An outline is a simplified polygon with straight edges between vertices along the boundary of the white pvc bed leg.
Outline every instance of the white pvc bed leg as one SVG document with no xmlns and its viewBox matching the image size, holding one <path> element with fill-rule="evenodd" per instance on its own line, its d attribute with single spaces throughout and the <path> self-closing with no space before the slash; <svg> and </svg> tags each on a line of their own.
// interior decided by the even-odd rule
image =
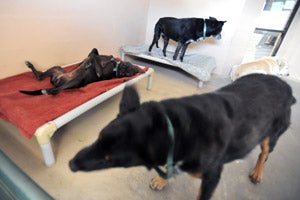
<svg viewBox="0 0 300 200">
<path fill-rule="evenodd" d="M 55 164 L 55 160 L 54 155 L 50 141 L 49 143 L 43 144 L 40 145 L 42 152 L 43 157 L 44 159 L 45 165 L 49 167 Z"/>
<path fill-rule="evenodd" d="M 203 81 L 199 81 L 198 83 L 198 87 L 201 88 L 203 87 L 204 82 Z"/>
<path fill-rule="evenodd" d="M 51 138 L 54 133 L 57 129 L 57 128 L 54 122 L 49 122 L 40 127 L 36 130 L 35 135 L 39 144 L 41 148 L 42 154 L 44 159 L 45 165 L 49 167 L 55 164 L 55 160 L 54 155 L 51 144 Z"/>
<path fill-rule="evenodd" d="M 152 89 L 152 85 L 153 77 L 154 72 L 153 69 L 148 69 L 153 71 L 150 72 L 150 75 L 148 76 L 147 85 L 147 89 L 150 90 Z"/>
</svg>

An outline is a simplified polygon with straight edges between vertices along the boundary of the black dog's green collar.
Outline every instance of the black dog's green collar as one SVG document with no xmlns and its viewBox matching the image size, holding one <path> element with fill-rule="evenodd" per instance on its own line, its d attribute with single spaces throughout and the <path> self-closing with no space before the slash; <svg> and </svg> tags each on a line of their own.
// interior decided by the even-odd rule
<svg viewBox="0 0 300 200">
<path fill-rule="evenodd" d="M 118 70 L 121 62 L 116 60 L 113 58 L 110 60 L 115 62 L 115 66 L 113 70 L 113 72 L 115 72 L 117 78 L 118 76 Z"/>
<path fill-rule="evenodd" d="M 161 178 L 168 179 L 172 176 L 174 169 L 173 161 L 174 157 L 175 139 L 174 132 L 174 128 L 168 116 L 166 114 L 165 117 L 168 127 L 168 134 L 171 140 L 171 145 L 169 149 L 168 154 L 166 166 L 167 171 L 166 173 L 157 166 L 155 169 Z"/>
<path fill-rule="evenodd" d="M 204 18 L 203 31 L 203 41 L 206 37 L 206 29 L 207 29 L 205 20 Z"/>
</svg>

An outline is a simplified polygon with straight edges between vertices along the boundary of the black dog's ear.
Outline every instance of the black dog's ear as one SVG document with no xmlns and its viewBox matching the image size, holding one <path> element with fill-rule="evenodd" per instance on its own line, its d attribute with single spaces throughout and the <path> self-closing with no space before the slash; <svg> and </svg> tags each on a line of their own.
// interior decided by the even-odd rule
<svg viewBox="0 0 300 200">
<path fill-rule="evenodd" d="M 126 87 L 123 92 L 123 95 L 120 104 L 120 111 L 119 116 L 121 116 L 134 111 L 139 108 L 140 104 L 140 102 L 138 94 L 135 88 L 133 87 Z"/>
<path fill-rule="evenodd" d="M 211 17 L 209 17 L 210 20 L 214 20 L 216 21 L 218 20 L 214 17 L 209 16 Z"/>
<path fill-rule="evenodd" d="M 89 53 L 88 57 L 92 56 L 93 55 L 99 55 L 98 50 L 95 48 L 94 47 L 90 53 Z"/>
</svg>

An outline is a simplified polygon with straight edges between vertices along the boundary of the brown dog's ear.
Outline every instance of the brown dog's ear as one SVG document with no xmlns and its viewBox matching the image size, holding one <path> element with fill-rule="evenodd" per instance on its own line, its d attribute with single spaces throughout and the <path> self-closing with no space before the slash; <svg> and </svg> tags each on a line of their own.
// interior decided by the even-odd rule
<svg viewBox="0 0 300 200">
<path fill-rule="evenodd" d="M 92 56 L 93 55 L 99 55 L 98 50 L 95 48 L 94 47 L 90 53 L 89 53 L 88 57 Z"/>
<path fill-rule="evenodd" d="M 138 109 L 140 105 L 139 95 L 134 87 L 126 87 L 123 92 L 123 95 L 119 106 L 120 110 L 119 116 L 121 116 L 134 111 Z"/>
</svg>

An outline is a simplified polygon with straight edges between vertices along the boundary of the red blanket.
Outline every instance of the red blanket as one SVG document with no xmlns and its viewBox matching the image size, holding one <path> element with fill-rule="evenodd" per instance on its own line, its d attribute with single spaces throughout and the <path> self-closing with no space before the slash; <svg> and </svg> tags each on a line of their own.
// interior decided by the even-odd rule
<svg viewBox="0 0 300 200">
<path fill-rule="evenodd" d="M 92 83 L 80 88 L 64 90 L 54 96 L 51 95 L 31 96 L 19 93 L 19 90 L 33 90 L 52 87 L 49 78 L 42 81 L 37 81 L 32 72 L 26 72 L 11 77 L 5 78 L 0 80 L 0 118 L 8 121 L 14 124 L 26 138 L 31 138 L 34 134 L 37 128 L 46 123 L 56 118 L 100 94 L 105 92 L 128 80 L 135 78 L 138 74 L 132 77 L 120 78 Z M 67 71 L 72 69 L 79 64 L 77 64 L 66 67 Z M 147 71 L 148 67 L 143 70 Z"/>
</svg>

